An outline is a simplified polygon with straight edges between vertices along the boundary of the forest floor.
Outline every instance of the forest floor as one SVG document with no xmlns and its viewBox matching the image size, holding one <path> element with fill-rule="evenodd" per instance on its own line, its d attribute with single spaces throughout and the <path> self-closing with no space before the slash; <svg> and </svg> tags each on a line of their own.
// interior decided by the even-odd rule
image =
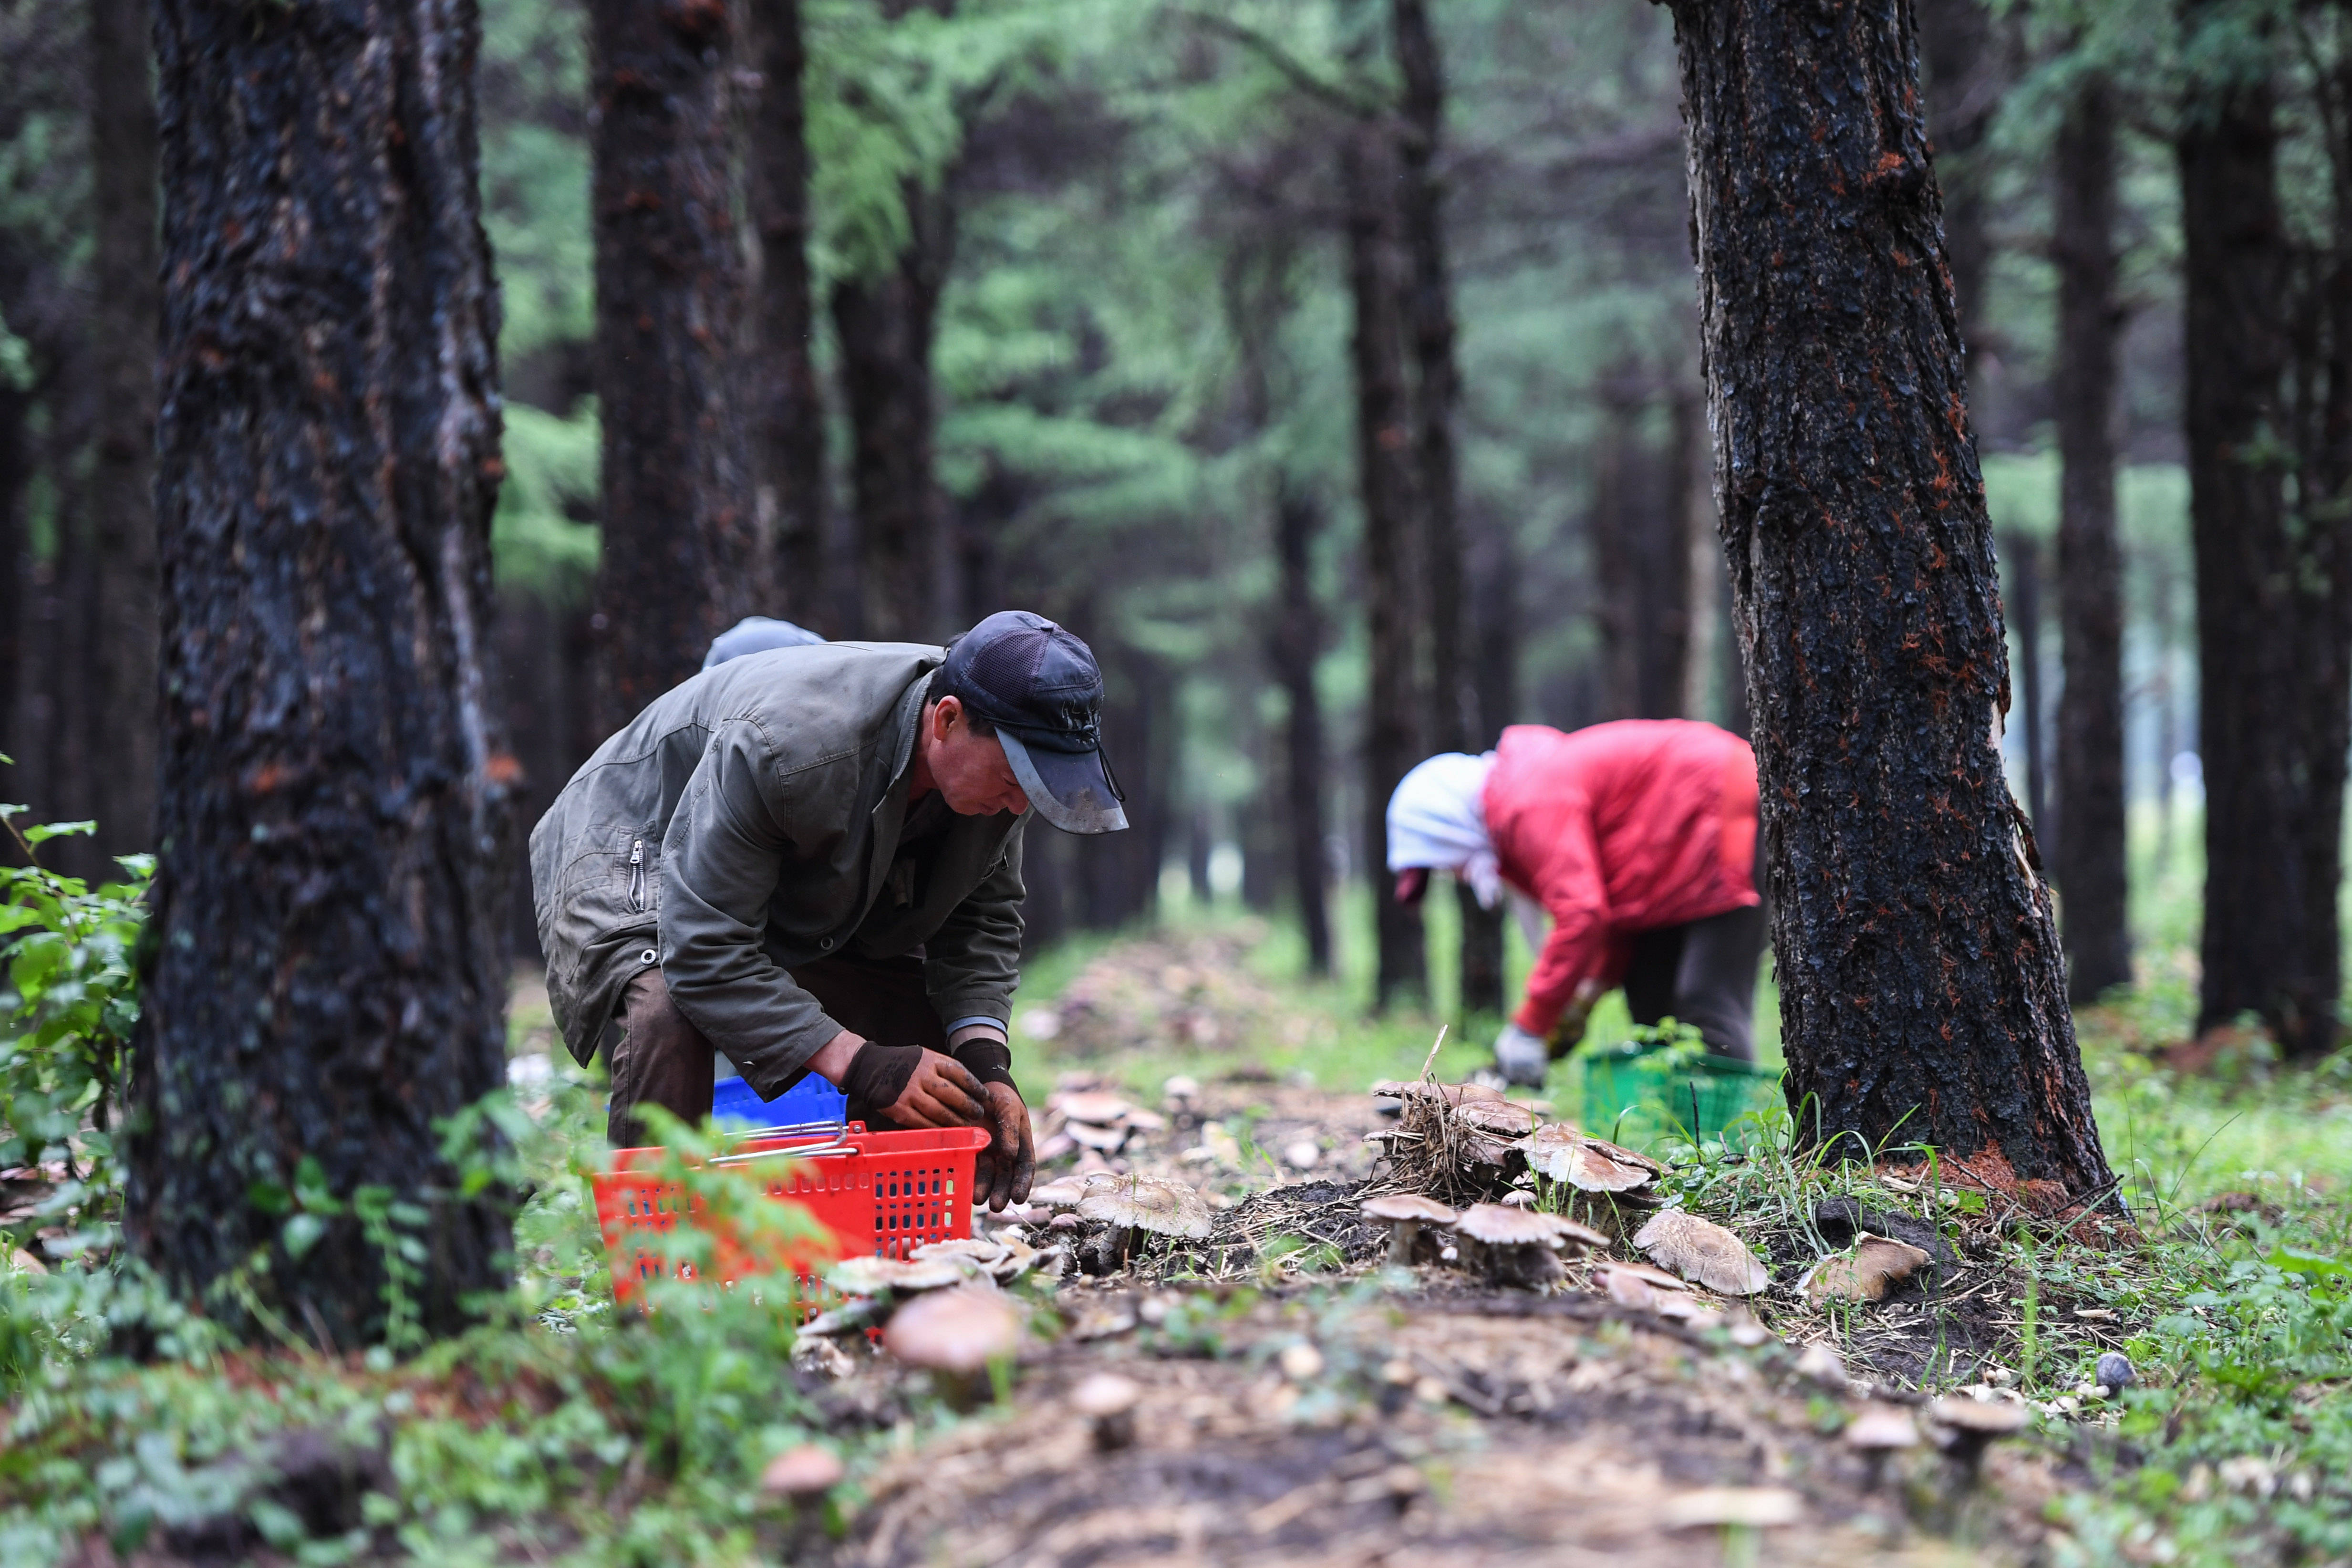
<svg viewBox="0 0 2352 1568">
<path fill-rule="evenodd" d="M 505 1180 L 520 1186 L 517 1280 L 476 1331 L 436 1344 L 330 1357 L 289 1331 L 275 1350 L 226 1347 L 122 1274 L 78 1274 L 24 1255 L 0 1282 L 0 1368 L 13 1390 L 0 1447 L 0 1562 L 152 1568 L 250 1563 L 993 1564 L 1587 1563 L 2352 1564 L 2352 1271 L 2346 1238 L 2352 1111 L 2346 1062 L 2287 1074 L 2244 1039 L 2205 1051 L 2193 1075 L 2165 1066 L 2181 1009 L 2164 975 L 2083 1024 L 2104 1135 L 2131 1192 L 2136 1225 L 2053 1229 L 1988 1194 L 1942 1187 L 1910 1168 L 1820 1168 L 1790 1152 L 1785 1113 L 1765 1112 L 1720 1143 L 1654 1140 L 1654 1200 L 1719 1221 L 1762 1259 L 1770 1282 L 1745 1299 L 1610 1287 L 1600 1269 L 1642 1217 L 1580 1197 L 1576 1213 L 1611 1238 L 1541 1291 L 1490 1285 L 1455 1263 L 1395 1268 L 1359 1204 L 1402 1180 L 1365 1136 L 1396 1127 L 1367 1089 L 1421 1071 L 1435 1028 L 1414 1016 L 1367 1021 L 1341 987 L 1298 984 L 1281 932 L 1230 916 L 1046 954 L 1015 1017 L 1018 1068 L 1038 1114 L 1043 1181 L 1110 1170 L 1180 1182 L 1208 1205 L 1210 1234 L 1013 1286 L 1026 1333 L 977 1409 L 853 1332 L 823 1356 L 753 1294 L 671 1295 L 651 1314 L 617 1310 L 585 1178 L 602 1163 L 602 1081 L 562 1057 L 531 984 L 515 996 Z M 1933 1261 L 1875 1301 L 1814 1303 L 1799 1281 L 1860 1228 L 1916 1242 Z M 1950 1396 L 2026 1417 L 1975 1465 L 1928 1440 L 1873 1458 L 1856 1419 L 1946 1436 L 1933 1403 Z M 814 1443 L 846 1466 L 822 1509 L 797 1508 L 761 1482 L 772 1457 Z M 54 1172 L 0 1172 L 25 1243 L 56 1251 Z M 1138 1385 L 1131 1434 L 1101 1431 L 1074 1394 L 1106 1372 Z M 1042 1204 L 982 1220 L 982 1235 L 1083 1243 Z M 1580 1104 L 1574 1060 L 1546 1087 L 1556 1121 Z M 1457 1081 L 1485 1050 L 1449 1041 L 1433 1071 Z M 2129 1357 L 2135 1387 L 2093 1383 L 2103 1352 Z"/>
<path fill-rule="evenodd" d="M 1744 1305 L 1694 1296 L 1746 1331 L 1699 1327 L 1613 1300 L 1593 1282 L 1596 1251 L 1545 1294 L 1486 1285 L 1455 1268 L 1389 1268 L 1385 1237 L 1356 1213 L 1362 1197 L 1399 1185 L 1365 1137 L 1391 1126 L 1365 1090 L 1325 1088 L 1308 1069 L 1269 1066 L 1267 1046 L 1298 1047 L 1318 1026 L 1249 971 L 1253 931 L 1246 927 L 1114 945 L 1023 1022 L 1059 1073 L 1038 1120 L 1051 1173 L 1140 1172 L 1201 1188 L 1215 1211 L 1212 1235 L 1101 1278 L 1074 1276 L 1053 1298 L 1055 1331 L 1026 1351 L 1005 1412 L 895 1456 L 872 1473 L 835 1560 L 843 1563 L 1382 1563 L 1429 1555 L 1448 1563 L 1588 1563 L 2023 1561 L 2042 1557 L 2051 1500 L 2084 1479 L 2069 1440 L 2113 1423 L 2072 1394 L 2038 1405 L 2061 1438 L 1994 1447 L 1979 1476 L 1926 1445 L 1882 1463 L 1843 1435 L 1867 1405 L 1924 1405 L 1922 1373 L 2017 1405 L 2018 1303 L 2033 1294 L 1997 1259 L 1939 1247 L 1947 1262 L 1865 1309 L 1824 1310 L 1793 1289 L 1819 1238 L 1789 1201 L 1728 1215 L 1773 1268 L 1774 1289 Z M 1143 1387 L 1133 1445 L 1097 1453 L 1067 1394 L 1089 1373 L 1113 1370 Z M 2041 1354 L 2086 1362 L 2132 1326 L 2055 1298 L 2045 1305 Z M 1063 1107 L 1108 1092 L 1156 1107 L 1109 1155 L 1072 1143 Z M 1876 1227 L 1969 1240 L 1966 1226 L 1916 1215 L 1916 1187 L 1868 1193 Z M 886 1356 L 859 1357 L 831 1400 L 850 1410 L 899 1375 Z"/>
</svg>

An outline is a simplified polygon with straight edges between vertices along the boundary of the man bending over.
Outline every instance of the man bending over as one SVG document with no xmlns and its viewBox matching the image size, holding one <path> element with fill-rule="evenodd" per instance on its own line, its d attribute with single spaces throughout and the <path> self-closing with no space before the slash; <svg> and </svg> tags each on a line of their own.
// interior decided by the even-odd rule
<svg viewBox="0 0 2352 1568">
<path fill-rule="evenodd" d="M 1029 806 L 1072 833 L 1115 832 L 1127 823 L 1099 746 L 1100 671 L 1084 642 L 1044 617 L 1013 610 L 990 616 L 950 646 L 840 643 L 774 648 L 719 663 L 659 698 L 580 768 L 530 836 L 535 908 L 555 1021 L 583 1064 L 614 1022 L 609 1138 L 618 1146 L 644 1142 L 635 1108 L 650 1102 L 692 1122 L 711 1110 L 715 1048 L 767 1100 L 814 1071 L 846 1092 L 848 1116 L 879 1129 L 984 1124 L 993 1138 L 978 1163 L 974 1199 L 998 1209 L 1026 1197 L 1034 1159 L 1029 1115 L 1011 1075 L 1007 1025 L 1022 935 L 1021 830 Z"/>
</svg>

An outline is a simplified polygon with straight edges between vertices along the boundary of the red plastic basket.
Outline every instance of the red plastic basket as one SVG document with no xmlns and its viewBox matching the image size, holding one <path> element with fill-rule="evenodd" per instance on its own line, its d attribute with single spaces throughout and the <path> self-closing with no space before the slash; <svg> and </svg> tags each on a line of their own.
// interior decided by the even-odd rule
<svg viewBox="0 0 2352 1568">
<path fill-rule="evenodd" d="M 716 1266 L 721 1286 L 789 1265 L 804 1281 L 833 1260 L 865 1254 L 904 1258 L 918 1246 L 969 1236 L 976 1155 L 990 1143 L 990 1133 L 977 1127 L 874 1131 L 855 1121 L 847 1126 L 750 1138 L 723 1159 L 760 1173 L 766 1197 L 801 1204 L 829 1234 L 832 1245 L 803 1245 L 788 1258 L 757 1257 L 723 1233 L 716 1233 Z M 680 1184 L 659 1177 L 664 1149 L 618 1150 L 612 1168 L 592 1179 L 599 1221 L 610 1258 L 616 1301 L 628 1302 L 668 1261 L 641 1239 L 673 1230 L 681 1218 L 698 1223 Z M 693 1279 L 692 1265 L 680 1264 L 680 1278 Z"/>
</svg>

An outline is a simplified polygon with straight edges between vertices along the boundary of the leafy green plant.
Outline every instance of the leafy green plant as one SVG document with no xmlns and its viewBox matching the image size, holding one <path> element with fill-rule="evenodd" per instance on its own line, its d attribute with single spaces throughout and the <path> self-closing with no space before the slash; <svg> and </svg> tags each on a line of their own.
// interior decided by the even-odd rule
<svg viewBox="0 0 2352 1568">
<path fill-rule="evenodd" d="M 138 1008 L 134 955 L 146 919 L 145 897 L 154 868 L 152 856 L 121 857 L 123 879 L 94 887 L 42 865 L 39 847 L 65 836 L 94 832 L 91 822 L 19 826 L 23 806 L 0 805 L 0 819 L 26 863 L 0 868 L 0 1166 L 61 1165 L 64 1178 L 38 1215 L 16 1227 L 12 1244 L 24 1246 L 30 1229 L 70 1221 L 72 1247 L 105 1243 L 116 1177 L 114 1140 Z"/>
</svg>

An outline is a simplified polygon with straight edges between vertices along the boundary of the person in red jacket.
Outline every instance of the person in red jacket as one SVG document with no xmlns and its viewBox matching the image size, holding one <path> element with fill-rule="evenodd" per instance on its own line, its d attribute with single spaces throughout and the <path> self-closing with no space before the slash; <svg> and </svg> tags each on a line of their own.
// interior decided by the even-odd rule
<svg viewBox="0 0 2352 1568">
<path fill-rule="evenodd" d="M 1683 721 L 1622 721 L 1568 732 L 1534 725 L 1507 728 L 1496 751 L 1477 757 L 1450 752 L 1423 761 L 1401 782 L 1388 806 L 1389 862 L 1401 902 L 1421 898 L 1432 869 L 1452 872 L 1490 909 L 1506 887 L 1551 918 L 1520 1007 L 1496 1041 L 1496 1070 L 1509 1083 L 1539 1085 L 1550 1061 L 1579 1043 L 1593 1001 L 1622 984 L 1633 1020 L 1649 1025 L 1669 1016 L 1698 1028 L 1710 1053 L 1752 1061 L 1753 998 L 1766 924 L 1755 878 L 1758 797 L 1753 752 L 1743 740 L 1710 724 Z"/>
</svg>

